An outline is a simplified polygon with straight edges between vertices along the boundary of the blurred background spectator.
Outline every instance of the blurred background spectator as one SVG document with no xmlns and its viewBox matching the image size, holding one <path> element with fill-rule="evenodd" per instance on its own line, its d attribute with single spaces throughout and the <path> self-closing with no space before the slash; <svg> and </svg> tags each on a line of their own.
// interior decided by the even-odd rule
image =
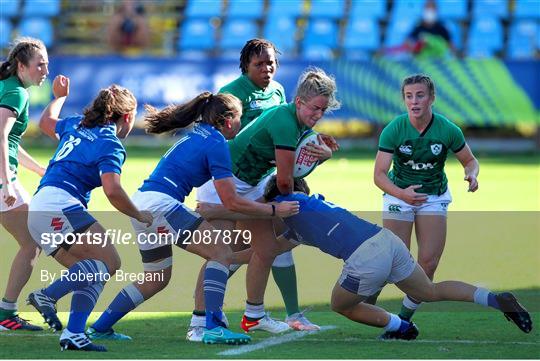
<svg viewBox="0 0 540 361">
<path fill-rule="evenodd" d="M 110 46 L 114 51 L 119 52 L 141 51 L 149 45 L 149 29 L 147 20 L 145 16 L 145 9 L 143 4 L 130 0 L 123 0 L 115 13 L 111 18 L 108 28 L 108 41 Z"/>
</svg>

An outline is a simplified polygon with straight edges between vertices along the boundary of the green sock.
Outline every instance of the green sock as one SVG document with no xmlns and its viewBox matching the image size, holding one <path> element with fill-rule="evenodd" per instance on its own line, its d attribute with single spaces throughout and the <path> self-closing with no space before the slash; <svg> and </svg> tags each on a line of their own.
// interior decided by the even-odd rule
<svg viewBox="0 0 540 361">
<path fill-rule="evenodd" d="M 282 295 L 285 304 L 287 315 L 291 315 L 299 312 L 297 284 L 296 274 L 295 269 L 295 265 L 285 267 L 272 267 L 272 274 L 277 285 Z"/>
<path fill-rule="evenodd" d="M 17 311 L 15 310 L 9 310 L 1 308 L 0 309 L 0 320 L 3 320 L 16 315 Z"/>
<path fill-rule="evenodd" d="M 402 305 L 400 312 L 398 316 L 402 319 L 408 321 L 411 319 L 414 314 L 416 310 L 411 309 L 406 307 L 407 306 Z"/>
</svg>

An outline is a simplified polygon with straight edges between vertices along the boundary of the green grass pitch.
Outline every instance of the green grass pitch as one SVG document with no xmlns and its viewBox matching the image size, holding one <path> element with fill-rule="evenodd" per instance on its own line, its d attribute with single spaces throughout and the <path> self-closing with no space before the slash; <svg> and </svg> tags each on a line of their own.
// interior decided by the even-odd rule
<svg viewBox="0 0 540 361">
<path fill-rule="evenodd" d="M 192 307 L 193 288 L 201 259 L 175 249 L 173 279 L 168 287 L 118 324 L 115 328 L 134 337 L 132 342 L 102 342 L 110 349 L 107 354 L 59 352 L 58 335 L 50 333 L 0 332 L 0 358 L 113 358 L 151 359 L 156 358 L 250 358 L 350 359 L 367 358 L 427 358 L 431 359 L 510 358 L 537 359 L 540 355 L 540 274 L 537 269 L 540 262 L 540 164 L 538 155 L 495 157 L 478 155 L 481 166 L 479 192 L 468 194 L 461 165 L 451 157 L 446 166 L 453 198 L 449 216 L 447 244 L 435 280 L 456 279 L 497 290 L 512 290 L 532 313 L 534 328 L 531 334 L 523 334 L 499 313 L 469 304 L 444 303 L 423 305 L 415 317 L 421 333 L 416 342 L 380 342 L 375 339 L 380 330 L 354 323 L 330 311 L 328 304 L 331 290 L 341 270 L 341 262 L 308 247 L 301 247 L 294 250 L 299 284 L 299 298 L 302 306 L 313 306 L 308 316 L 315 322 L 328 328 L 314 334 L 290 333 L 278 337 L 256 332 L 250 347 L 213 346 L 189 343 L 184 339 Z M 347 208 L 374 222 L 380 222 L 381 193 L 372 182 L 373 153 L 339 152 L 307 178 L 313 191 L 322 193 L 331 201 Z M 164 149 L 134 149 L 129 149 L 122 177 L 123 184 L 129 194 L 133 193 L 156 165 Z M 225 305 L 232 329 L 237 330 L 245 295 L 244 281 L 245 271 L 243 267 L 229 282 Z M 114 212 L 101 191 L 95 190 L 89 208 L 106 228 L 130 228 L 126 217 Z M 39 323 L 41 318 L 22 302 L 30 290 L 47 285 L 39 279 L 41 269 L 59 273 L 60 267 L 52 260 L 41 256 L 34 272 L 19 301 L 23 316 Z M 2 228 L 0 232 L 0 290 L 6 284 L 10 264 L 18 246 Z M 125 270 L 140 272 L 142 268 L 136 246 L 118 246 Z M 275 283 L 270 279 L 265 301 L 274 316 L 284 318 L 283 304 Z M 399 311 L 401 294 L 394 286 L 387 286 L 380 297 L 380 305 L 393 312 Z M 112 281 L 106 287 L 90 320 L 94 320 L 126 282 Z M 23 169 L 19 178 L 31 194 L 40 180 Z M 52 149 L 29 149 L 44 164 L 53 153 Z M 70 296 L 58 303 L 61 311 L 68 311 Z M 185 203 L 194 207 L 194 194 Z M 61 313 L 61 319 L 67 321 L 67 313 Z"/>
</svg>

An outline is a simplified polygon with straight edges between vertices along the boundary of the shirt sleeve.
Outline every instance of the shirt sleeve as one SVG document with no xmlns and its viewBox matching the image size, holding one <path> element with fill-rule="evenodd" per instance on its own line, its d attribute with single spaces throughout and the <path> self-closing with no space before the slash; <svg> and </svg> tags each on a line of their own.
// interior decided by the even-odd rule
<svg viewBox="0 0 540 361">
<path fill-rule="evenodd" d="M 55 128 L 55 134 L 56 134 L 58 139 L 60 139 L 65 131 L 67 123 L 69 123 L 68 119 L 64 120 L 59 119 L 56 123 Z"/>
<path fill-rule="evenodd" d="M 455 154 L 464 148 L 466 143 L 465 140 L 462 130 L 455 124 L 450 122 L 449 137 L 449 143 L 448 148 L 452 150 Z"/>
<path fill-rule="evenodd" d="M 208 168 L 213 179 L 216 180 L 225 178 L 232 177 L 232 164 L 228 147 L 228 146 L 225 140 L 218 142 L 213 146 L 208 148 L 207 155 Z"/>
<path fill-rule="evenodd" d="M 103 153 L 98 161 L 98 167 L 100 174 L 110 173 L 114 173 L 121 174 L 121 170 L 122 166 L 125 161 L 126 157 L 126 153 L 123 147 L 119 144 L 112 144 L 104 147 Z"/>
<path fill-rule="evenodd" d="M 19 117 L 23 111 L 29 100 L 28 93 L 24 89 L 20 88 L 16 88 L 7 92 L 3 94 L 0 100 L 0 107 L 6 108 L 12 110 L 16 115 L 16 117 Z"/>
<path fill-rule="evenodd" d="M 395 146 L 395 139 L 397 139 L 395 128 L 396 128 L 393 122 L 390 122 L 383 130 L 379 138 L 379 148 L 378 146 L 379 151 L 390 153 L 394 153 Z"/>
</svg>

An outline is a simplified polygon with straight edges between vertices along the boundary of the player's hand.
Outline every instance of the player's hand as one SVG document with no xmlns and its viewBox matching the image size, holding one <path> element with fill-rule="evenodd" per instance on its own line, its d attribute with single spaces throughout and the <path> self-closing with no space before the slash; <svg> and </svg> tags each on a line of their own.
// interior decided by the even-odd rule
<svg viewBox="0 0 540 361">
<path fill-rule="evenodd" d="M 9 207 L 13 206 L 13 205 L 17 199 L 16 193 L 14 189 L 13 183 L 8 183 L 6 184 L 2 184 L 1 193 L 2 191 L 2 198 L 6 205 Z"/>
<path fill-rule="evenodd" d="M 332 151 L 333 152 L 335 152 L 339 150 L 339 145 L 335 139 L 335 138 L 329 135 L 323 134 L 319 134 L 319 141 L 329 147 Z"/>
<path fill-rule="evenodd" d="M 333 153 L 331 149 L 321 140 L 320 135 L 319 136 L 319 142 L 322 144 L 308 143 L 305 147 L 308 155 L 315 158 L 321 162 L 323 162 L 331 158 Z"/>
<path fill-rule="evenodd" d="M 285 201 L 287 202 L 283 202 L 275 204 L 276 210 L 276 216 L 283 218 L 285 218 L 299 213 L 299 202 L 295 201 Z"/>
<path fill-rule="evenodd" d="M 195 207 L 195 212 L 199 213 L 202 217 L 206 219 L 210 216 L 209 212 L 214 208 L 213 205 L 214 204 L 203 202 L 198 202 L 196 208 Z"/>
<path fill-rule="evenodd" d="M 421 185 L 412 185 L 402 190 L 401 194 L 399 198 L 409 204 L 414 205 L 412 206 L 417 206 L 421 205 L 427 201 L 427 197 L 428 195 L 424 193 L 418 193 L 415 191 L 423 186 Z"/>
<path fill-rule="evenodd" d="M 70 79 L 67 77 L 63 75 L 60 75 L 56 76 L 53 82 L 53 86 L 52 88 L 54 97 L 56 98 L 63 97 L 67 97 L 69 94 L 69 89 Z"/>
<path fill-rule="evenodd" d="M 475 192 L 478 188 L 478 181 L 475 175 L 466 175 L 464 178 L 465 181 L 469 182 L 469 185 L 468 192 Z"/>
<path fill-rule="evenodd" d="M 34 172 L 37 174 L 41 177 L 43 177 L 46 171 L 46 168 L 44 167 L 40 167 Z"/>
<path fill-rule="evenodd" d="M 143 223 L 148 227 L 150 227 L 152 225 L 153 221 L 153 217 L 150 211 L 140 211 L 137 220 L 142 223 Z"/>
</svg>

